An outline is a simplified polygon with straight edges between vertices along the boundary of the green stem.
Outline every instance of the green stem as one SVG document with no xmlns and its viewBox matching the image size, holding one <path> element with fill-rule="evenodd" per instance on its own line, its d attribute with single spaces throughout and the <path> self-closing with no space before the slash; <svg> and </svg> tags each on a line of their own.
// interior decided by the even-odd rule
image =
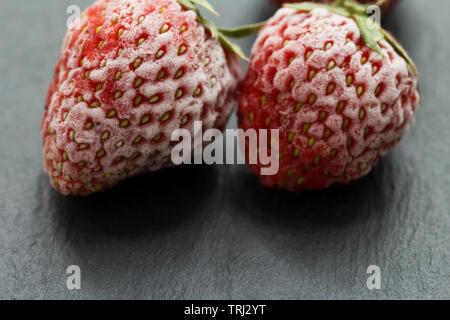
<svg viewBox="0 0 450 320">
<path fill-rule="evenodd" d="M 261 22 L 230 29 L 220 28 L 218 28 L 218 31 L 224 35 L 228 37 L 237 38 L 241 38 L 246 37 L 255 33 L 259 31 L 266 23 L 266 21 L 262 22 Z"/>
</svg>

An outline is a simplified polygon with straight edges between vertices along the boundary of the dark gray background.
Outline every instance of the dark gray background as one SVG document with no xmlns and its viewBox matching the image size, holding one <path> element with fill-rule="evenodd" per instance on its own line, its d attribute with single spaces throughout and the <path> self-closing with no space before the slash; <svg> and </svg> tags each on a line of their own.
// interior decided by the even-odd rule
<svg viewBox="0 0 450 320">
<path fill-rule="evenodd" d="M 69 4 L 78 4 L 84 9 L 90 1 L 64 0 L 1 0 L 0 8 L 0 298 L 62 299 L 135 298 L 193 298 L 197 299 L 236 298 L 353 298 L 371 299 L 390 298 L 450 298 L 450 227 L 449 70 L 450 44 L 448 40 L 450 0 L 405 0 L 383 21 L 409 51 L 421 72 L 422 105 L 415 124 L 400 145 L 375 168 L 369 176 L 346 187 L 333 187 L 325 191 L 294 194 L 262 188 L 246 166 L 185 166 L 132 179 L 106 193 L 85 198 L 62 197 L 51 188 L 46 175 L 42 172 L 40 126 L 46 92 L 65 32 L 66 9 Z M 215 21 L 224 26 L 235 26 L 268 18 L 276 8 L 266 0 L 210 0 L 223 15 Z M 372 292 L 366 288 L 366 268 L 374 263 L 382 269 L 382 290 Z M 82 291 L 66 290 L 66 268 L 74 263 L 82 269 Z M 240 42 L 248 54 L 253 39 Z M 229 126 L 236 126 L 234 116 Z"/>
</svg>

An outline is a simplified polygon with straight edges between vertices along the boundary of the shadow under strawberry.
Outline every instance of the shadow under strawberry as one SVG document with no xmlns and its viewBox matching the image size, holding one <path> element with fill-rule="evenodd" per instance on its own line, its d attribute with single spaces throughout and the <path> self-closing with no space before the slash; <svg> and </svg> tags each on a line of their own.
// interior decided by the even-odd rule
<svg viewBox="0 0 450 320">
<path fill-rule="evenodd" d="M 322 232 L 327 232 L 353 226 L 364 225 L 365 221 L 372 219 L 375 214 L 377 219 L 381 219 L 386 214 L 390 212 L 395 205 L 395 197 L 408 191 L 409 181 L 404 181 L 407 175 L 401 165 L 401 154 L 397 150 L 395 154 L 392 154 L 381 160 L 368 176 L 348 185 L 335 185 L 321 191 L 307 191 L 296 193 L 280 190 L 275 190 L 261 186 L 250 171 L 240 172 L 243 190 L 237 190 L 233 196 L 235 205 L 239 207 L 240 212 L 264 228 L 271 228 L 282 233 L 288 231 L 301 237 L 301 233 Z M 401 182 L 397 181 L 401 175 Z"/>
<path fill-rule="evenodd" d="M 50 189 L 45 175 L 41 175 L 39 179 L 39 190 L 46 189 L 44 197 L 38 196 L 51 215 L 56 233 L 63 229 L 66 238 L 80 239 L 84 237 L 94 239 L 98 237 L 119 238 L 123 239 L 163 235 L 189 222 L 196 215 L 204 213 L 214 199 L 214 191 L 217 177 L 215 168 L 208 166 L 181 166 L 132 178 L 105 192 L 85 197 L 65 197 Z"/>
<path fill-rule="evenodd" d="M 106 192 L 85 197 L 65 197 L 50 187 L 47 176 L 42 172 L 37 181 L 36 206 L 33 213 L 33 224 L 37 230 L 46 230 L 47 237 L 40 240 L 41 244 L 30 250 L 38 250 L 44 264 L 50 266 L 48 278 L 58 271 L 63 276 L 68 265 L 75 264 L 81 267 L 83 278 L 83 290 L 79 290 L 79 297 L 86 299 L 85 292 L 95 292 L 106 299 L 131 298 L 167 299 L 174 296 L 173 285 L 182 282 L 185 276 L 185 268 L 196 264 L 204 235 L 218 205 L 222 200 L 219 192 L 215 192 L 218 176 L 216 167 L 208 166 L 182 166 L 147 174 L 127 180 Z"/>
<path fill-rule="evenodd" d="M 233 179 L 241 178 L 242 187 L 233 194 L 233 205 L 239 213 L 235 218 L 234 224 L 241 226 L 242 235 L 236 243 L 236 250 L 250 244 L 254 251 L 259 252 L 262 256 L 245 249 L 240 250 L 248 254 L 249 264 L 259 261 L 264 262 L 255 266 L 251 274 L 264 274 L 271 282 L 284 281 L 292 288 L 287 295 L 283 292 L 272 293 L 272 299 L 308 299 L 326 296 L 333 298 L 350 295 L 361 298 L 359 287 L 364 285 L 367 265 L 382 263 L 385 269 L 396 267 L 408 253 L 409 242 L 419 226 L 413 222 L 418 211 L 425 217 L 431 208 L 431 198 L 423 193 L 430 188 L 415 174 L 421 168 L 419 163 L 410 160 L 408 144 L 404 144 L 379 162 L 369 175 L 347 186 L 334 186 L 322 191 L 308 191 L 300 193 L 292 193 L 285 191 L 277 191 L 261 186 L 255 176 L 247 169 L 243 168 Z M 354 287 L 354 291 L 335 292 L 329 289 L 333 287 L 346 289 Z M 424 195 L 421 200 L 410 195 Z M 311 289 L 317 279 L 316 289 Z M 376 297 L 367 293 L 369 299 Z"/>
</svg>

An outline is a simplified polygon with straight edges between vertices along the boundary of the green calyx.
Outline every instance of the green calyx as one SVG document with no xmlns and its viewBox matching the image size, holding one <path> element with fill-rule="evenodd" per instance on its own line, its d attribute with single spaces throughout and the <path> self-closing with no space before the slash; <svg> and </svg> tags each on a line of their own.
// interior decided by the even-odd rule
<svg viewBox="0 0 450 320">
<path fill-rule="evenodd" d="M 358 26 L 360 30 L 362 38 L 366 46 L 372 49 L 384 58 L 384 55 L 379 46 L 378 42 L 384 39 L 388 42 L 405 61 L 413 73 L 417 76 L 418 73 L 414 63 L 405 50 L 391 34 L 385 30 L 370 17 L 368 15 L 368 9 L 371 5 L 363 5 L 354 0 L 337 0 L 330 4 L 324 4 L 309 2 L 283 4 L 283 6 L 300 11 L 308 12 L 320 8 L 324 8 L 331 12 L 353 19 Z M 379 0 L 374 4 L 381 8 L 387 4 L 388 0 Z"/>
<path fill-rule="evenodd" d="M 219 15 L 210 3 L 206 0 L 176 0 L 187 9 L 194 11 L 197 15 L 197 21 L 201 23 L 211 34 L 211 36 L 219 41 L 222 45 L 230 50 L 236 54 L 242 59 L 246 61 L 249 61 L 239 46 L 229 40 L 228 37 L 239 38 L 245 37 L 254 33 L 258 31 L 264 24 L 264 23 L 255 24 L 243 26 L 233 29 L 217 28 L 214 23 L 207 19 L 202 16 L 199 10 L 198 6 L 200 6 L 217 16 Z"/>
</svg>

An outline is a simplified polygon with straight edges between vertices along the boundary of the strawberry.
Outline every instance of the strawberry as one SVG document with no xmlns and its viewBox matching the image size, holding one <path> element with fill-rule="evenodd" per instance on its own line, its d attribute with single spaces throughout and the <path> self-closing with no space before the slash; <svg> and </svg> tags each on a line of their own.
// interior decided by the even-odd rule
<svg viewBox="0 0 450 320">
<path fill-rule="evenodd" d="M 357 0 L 359 3 L 367 5 L 374 4 L 381 6 L 383 10 L 383 12 L 386 12 L 390 10 L 399 0 L 384 0 L 380 1 L 372 0 Z M 278 5 L 282 5 L 284 3 L 296 3 L 305 2 L 305 0 L 274 0 Z M 311 2 L 326 4 L 330 4 L 334 2 L 336 0 L 315 0 Z"/>
<path fill-rule="evenodd" d="M 368 174 L 377 161 L 398 143 L 412 123 L 420 101 L 417 72 L 411 59 L 390 34 L 366 17 L 364 7 L 353 1 L 347 0 L 345 6 L 333 7 L 308 3 L 287 5 L 276 13 L 261 30 L 253 48 L 251 61 L 243 87 L 238 109 L 240 128 L 245 129 L 279 129 L 279 172 L 271 177 L 260 175 L 261 163 L 249 165 L 265 186 L 296 191 L 307 189 L 322 189 L 334 184 L 346 184 Z"/>
<path fill-rule="evenodd" d="M 49 174 L 52 185 L 63 194 L 85 195 L 98 191 L 103 191 L 130 176 L 171 166 L 170 154 L 174 144 L 170 141 L 172 132 L 180 127 L 192 131 L 194 121 L 202 121 L 204 128 L 223 128 L 237 99 L 237 90 L 243 75 L 239 58 L 240 52 L 208 21 L 201 17 L 195 3 L 212 10 L 207 1 L 181 0 L 99 0 L 86 10 L 78 21 L 71 25 L 66 36 L 48 93 L 46 108 L 41 128 L 44 144 L 44 170 Z"/>
</svg>

